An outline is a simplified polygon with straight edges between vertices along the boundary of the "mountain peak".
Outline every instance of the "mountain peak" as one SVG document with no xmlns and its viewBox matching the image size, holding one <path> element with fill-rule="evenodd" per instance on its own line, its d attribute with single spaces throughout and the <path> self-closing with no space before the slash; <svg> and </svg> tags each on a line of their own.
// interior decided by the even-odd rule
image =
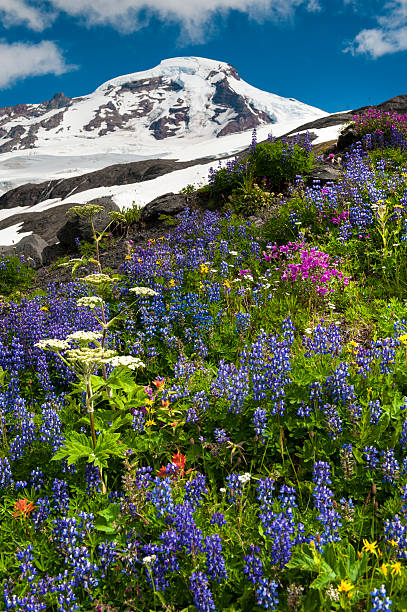
<svg viewBox="0 0 407 612">
<path fill-rule="evenodd" d="M 192 56 L 186 56 L 163 59 L 158 65 L 153 68 L 117 77 L 109 80 L 96 89 L 96 92 L 103 91 L 120 86 L 127 82 L 133 82 L 139 80 L 167 77 L 182 78 L 182 75 L 200 76 L 205 79 L 210 74 L 223 74 L 234 78 L 240 80 L 237 70 L 228 63 L 210 59 Z"/>
<path fill-rule="evenodd" d="M 58 93 L 49 102 L 5 108 L 0 113 L 0 153 L 36 148 L 47 155 L 79 150 L 81 155 L 98 152 L 133 153 L 144 156 L 157 155 L 164 156 L 178 147 L 163 145 L 162 141 L 179 141 L 178 149 L 184 148 L 185 144 L 202 142 L 232 134 L 237 134 L 263 126 L 289 123 L 290 127 L 326 115 L 323 111 L 299 102 L 257 89 L 241 79 L 236 69 L 228 63 L 205 58 L 191 56 L 167 58 L 151 69 L 120 76 L 105 82 L 92 93 L 82 97 L 70 98 Z"/>
</svg>

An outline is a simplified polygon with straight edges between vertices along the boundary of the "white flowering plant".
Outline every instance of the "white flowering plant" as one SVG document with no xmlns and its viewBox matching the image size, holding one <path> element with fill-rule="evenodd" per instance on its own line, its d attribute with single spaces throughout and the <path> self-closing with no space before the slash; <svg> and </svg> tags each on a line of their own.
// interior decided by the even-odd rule
<svg viewBox="0 0 407 612">
<path fill-rule="evenodd" d="M 89 424 L 92 436 L 72 431 L 54 456 L 53 460 L 67 459 L 69 465 L 84 458 L 99 468 L 103 491 L 107 491 L 102 470 L 108 466 L 109 456 L 123 457 L 128 447 L 120 438 L 121 434 L 119 430 L 129 426 L 132 420 L 131 410 L 142 406 L 146 400 L 145 387 L 135 384 L 132 373 L 145 365 L 140 359 L 130 356 L 119 355 L 114 351 L 104 346 L 104 332 L 86 331 L 81 330 L 68 335 L 66 339 L 42 339 L 34 345 L 39 349 L 56 352 L 62 360 L 77 376 L 80 382 L 75 386 L 80 395 L 85 392 L 87 416 L 80 419 L 78 424 Z M 106 364 L 112 369 L 110 376 L 106 372 Z M 105 408 L 95 412 L 95 408 L 100 405 Z M 102 376 L 97 374 L 103 367 Z"/>
</svg>

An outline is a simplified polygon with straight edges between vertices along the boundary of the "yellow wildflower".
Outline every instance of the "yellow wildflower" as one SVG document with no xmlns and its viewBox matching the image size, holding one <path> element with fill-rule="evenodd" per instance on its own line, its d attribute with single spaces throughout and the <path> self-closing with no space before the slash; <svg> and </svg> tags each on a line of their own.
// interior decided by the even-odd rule
<svg viewBox="0 0 407 612">
<path fill-rule="evenodd" d="M 200 264 L 200 270 L 201 274 L 205 274 L 208 273 L 209 270 L 206 264 Z"/>
<path fill-rule="evenodd" d="M 42 311 L 49 311 L 49 308 L 45 306 L 44 306 L 39 309 Z"/>
<path fill-rule="evenodd" d="M 231 288 L 231 285 L 229 281 L 227 280 L 225 280 L 223 284 L 226 288 Z"/>
<path fill-rule="evenodd" d="M 401 562 L 397 561 L 399 562 L 396 562 L 392 565 L 391 574 L 394 578 L 395 575 L 401 575 L 401 571 L 402 565 L 401 567 Z"/>
<path fill-rule="evenodd" d="M 363 539 L 363 543 L 364 545 L 362 548 L 362 549 L 370 554 L 375 554 L 377 557 L 377 541 L 375 541 L 370 543 L 367 539 Z"/>
<path fill-rule="evenodd" d="M 386 577 L 388 573 L 387 565 L 384 562 L 381 567 L 379 569 L 382 574 Z"/>
<path fill-rule="evenodd" d="M 146 426 L 152 426 L 156 424 L 154 420 L 152 419 L 150 419 L 146 421 Z"/>
<path fill-rule="evenodd" d="M 172 287 L 176 286 L 175 285 L 175 283 L 174 279 L 171 279 L 169 282 L 169 286 Z"/>
<path fill-rule="evenodd" d="M 398 339 L 400 342 L 406 346 L 407 346 L 407 334 L 405 334 L 400 336 L 399 335 Z"/>
<path fill-rule="evenodd" d="M 340 584 L 337 588 L 338 592 L 349 593 L 355 587 L 347 580 L 341 580 L 341 582 Z"/>
<path fill-rule="evenodd" d="M 398 539 L 397 541 L 393 539 L 392 540 L 388 540 L 388 542 L 391 546 L 396 547 L 398 546 Z"/>
<path fill-rule="evenodd" d="M 127 260 L 131 260 L 131 256 L 130 255 L 126 255 L 125 258 Z"/>
</svg>

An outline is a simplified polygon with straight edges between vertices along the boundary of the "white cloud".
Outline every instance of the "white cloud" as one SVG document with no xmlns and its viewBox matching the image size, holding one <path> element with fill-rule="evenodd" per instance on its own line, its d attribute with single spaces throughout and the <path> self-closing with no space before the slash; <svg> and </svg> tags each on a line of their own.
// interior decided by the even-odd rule
<svg viewBox="0 0 407 612">
<path fill-rule="evenodd" d="M 387 31 L 383 29 L 366 29 L 361 31 L 355 38 L 351 46 L 346 49 L 350 51 L 354 54 L 363 54 L 370 55 L 374 60 L 384 55 L 407 50 L 407 27 L 404 27 Z"/>
<path fill-rule="evenodd" d="M 69 0 L 49 0 L 53 7 L 72 15 L 85 17 L 89 23 L 107 23 L 126 29 L 138 29 L 140 22 L 140 13 L 145 17 L 145 13 L 155 14 L 163 20 L 171 19 L 187 24 L 201 22 L 206 22 L 214 13 L 226 13 L 231 10 L 235 10 L 245 13 L 254 18 L 263 17 L 274 19 L 283 19 L 291 16 L 295 8 L 302 5 L 313 11 L 320 4 L 315 0 L 177 0 L 114 0 Z"/>
<path fill-rule="evenodd" d="M 87 25 L 109 25 L 126 32 L 134 31 L 149 24 L 151 17 L 155 16 L 168 23 L 179 23 L 191 37 L 202 36 L 202 27 L 208 25 L 214 15 L 225 15 L 232 10 L 239 11 L 256 20 L 269 19 L 277 21 L 291 18 L 296 8 L 302 6 L 307 10 L 313 12 L 321 9 L 319 0 L 112 0 L 31 0 L 0 0 L 0 13 L 3 17 L 3 23 L 7 26 L 23 24 L 34 30 L 42 30 L 51 23 L 58 13 L 64 13 L 77 18 L 82 18 Z"/>
<path fill-rule="evenodd" d="M 0 15 L 1 23 L 5 28 L 17 25 L 23 25 L 35 31 L 42 31 L 51 21 L 53 16 L 50 12 L 35 6 L 29 3 L 25 0 L 0 0 Z"/>
<path fill-rule="evenodd" d="M 407 0 L 391 0 L 384 5 L 384 13 L 376 18 L 379 27 L 368 29 L 364 29 L 358 33 L 353 42 L 344 50 L 355 55 L 358 54 L 368 55 L 374 59 L 385 55 L 407 50 Z"/>
<path fill-rule="evenodd" d="M 54 42 L 48 41 L 43 41 L 39 44 L 19 43 L 8 44 L 0 41 L 0 89 L 6 88 L 17 81 L 32 76 L 36 76 L 48 74 L 60 75 L 74 68 L 73 66 L 68 66 L 65 62 L 63 55 Z"/>
</svg>

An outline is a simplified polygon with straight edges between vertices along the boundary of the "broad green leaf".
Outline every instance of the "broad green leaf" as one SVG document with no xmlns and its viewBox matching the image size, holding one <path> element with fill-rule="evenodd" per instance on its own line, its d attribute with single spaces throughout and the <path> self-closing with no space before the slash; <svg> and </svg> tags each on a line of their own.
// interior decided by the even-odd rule
<svg viewBox="0 0 407 612">
<path fill-rule="evenodd" d="M 54 461 L 67 458 L 68 466 L 82 458 L 88 458 L 93 452 L 93 446 L 91 438 L 88 438 L 85 434 L 76 432 L 71 432 L 70 436 L 65 440 L 64 444 L 57 452 L 52 459 Z"/>
</svg>

